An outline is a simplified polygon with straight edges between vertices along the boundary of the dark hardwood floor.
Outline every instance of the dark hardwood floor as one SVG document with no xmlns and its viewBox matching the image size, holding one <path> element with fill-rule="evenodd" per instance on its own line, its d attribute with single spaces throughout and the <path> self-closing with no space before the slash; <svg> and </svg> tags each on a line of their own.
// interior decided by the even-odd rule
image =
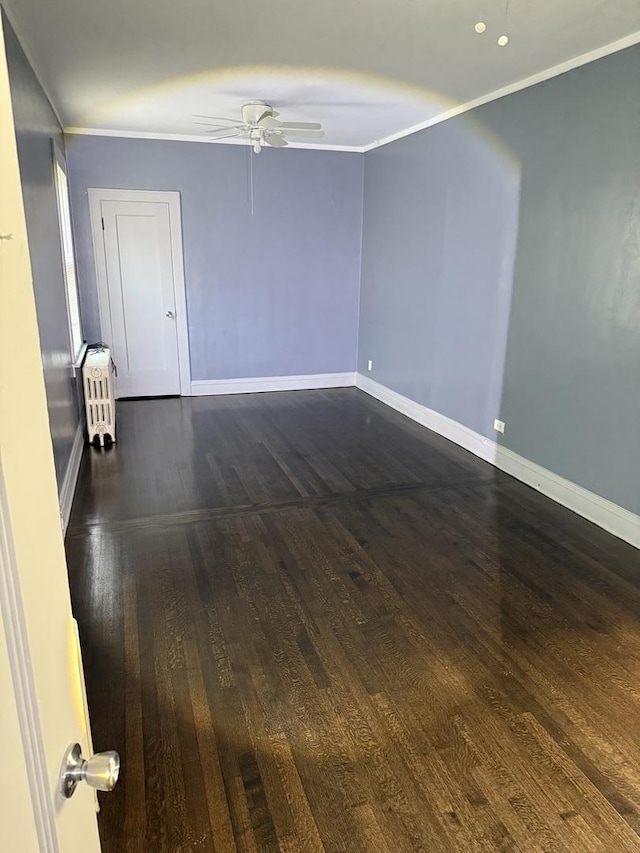
<svg viewBox="0 0 640 853">
<path fill-rule="evenodd" d="M 124 402 L 119 405 L 119 445 L 108 452 L 86 451 L 67 543 L 73 602 L 81 633 L 95 749 L 118 748 L 124 761 L 117 791 L 101 797 L 100 826 L 104 852 L 242 851 L 407 853 L 445 851 L 570 851 L 574 853 L 640 851 L 640 552 L 355 390 L 342 389 L 211 398 Z"/>
</svg>

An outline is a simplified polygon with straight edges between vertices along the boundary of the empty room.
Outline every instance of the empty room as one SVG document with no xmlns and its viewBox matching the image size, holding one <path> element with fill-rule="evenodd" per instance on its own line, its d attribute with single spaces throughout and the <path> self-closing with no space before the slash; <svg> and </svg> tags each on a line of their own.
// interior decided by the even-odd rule
<svg viewBox="0 0 640 853">
<path fill-rule="evenodd" d="M 375 0 L 369 4 L 136 0 L 0 0 L 0 781 L 0 850 L 10 853 L 461 853 L 640 853 L 640 2 L 636 0 Z"/>
</svg>

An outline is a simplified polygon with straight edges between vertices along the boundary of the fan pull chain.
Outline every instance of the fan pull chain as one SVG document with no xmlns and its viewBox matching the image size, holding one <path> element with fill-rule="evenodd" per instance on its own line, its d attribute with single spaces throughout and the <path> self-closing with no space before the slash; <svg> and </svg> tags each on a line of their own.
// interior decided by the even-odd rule
<svg viewBox="0 0 640 853">
<path fill-rule="evenodd" d="M 254 215 L 254 189 L 253 170 L 254 154 L 252 148 L 249 148 L 250 168 L 250 194 L 251 212 L 252 218 Z"/>
<path fill-rule="evenodd" d="M 248 161 L 247 165 L 248 187 L 248 198 L 251 215 L 253 218 L 254 214 L 254 196 L 253 173 L 253 154 L 251 146 L 246 146 L 246 149 Z"/>
</svg>

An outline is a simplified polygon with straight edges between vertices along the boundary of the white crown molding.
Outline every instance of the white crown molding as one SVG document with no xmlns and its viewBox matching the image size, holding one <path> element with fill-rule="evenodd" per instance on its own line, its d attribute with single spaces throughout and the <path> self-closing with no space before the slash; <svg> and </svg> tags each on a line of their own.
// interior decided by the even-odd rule
<svg viewBox="0 0 640 853">
<path fill-rule="evenodd" d="M 191 396 L 210 396 L 290 390 L 303 390 L 344 387 L 350 387 L 356 385 L 356 374 L 352 372 L 340 373 L 241 378 L 216 380 L 194 380 L 191 384 Z"/>
<path fill-rule="evenodd" d="M 640 31 L 636 31 L 616 41 L 577 56 L 514 83 L 481 96 L 473 100 L 454 107 L 430 119 L 364 146 L 361 150 L 365 153 L 467 112 L 485 104 L 530 87 L 624 49 L 640 43 Z"/>
<path fill-rule="evenodd" d="M 6 16 L 34 75 L 46 98 L 55 116 L 62 132 L 64 125 L 60 113 L 53 99 L 50 91 L 47 85 L 43 82 L 43 78 L 39 71 L 26 38 L 17 25 L 10 10 L 4 5 L 2 5 L 2 10 Z"/>
<path fill-rule="evenodd" d="M 358 388 L 411 419 L 455 443 L 567 508 L 634 546 L 640 549 L 640 516 L 554 473 L 462 425 L 410 399 L 359 373 L 355 376 Z"/>
<path fill-rule="evenodd" d="M 640 31 L 636 31 L 618 40 L 577 56 L 516 82 L 449 109 L 429 119 L 363 146 L 333 145 L 302 143 L 289 143 L 289 148 L 300 149 L 365 153 L 440 123 L 498 99 L 538 84 L 609 55 L 640 43 Z M 106 128 L 67 127 L 63 131 L 68 134 L 190 142 L 198 142 L 207 144 L 240 145 L 248 145 L 244 140 L 208 140 L 198 135 L 192 135 L 115 130 Z"/>
<path fill-rule="evenodd" d="M 84 446 L 84 433 L 82 421 L 78 425 L 72 446 L 70 456 L 65 474 L 60 490 L 59 498 L 61 522 L 63 534 L 65 534 L 69 521 L 75 490 L 77 483 Z"/>
<path fill-rule="evenodd" d="M 248 147 L 250 142 L 240 139 L 207 139 L 200 135 L 192 135 L 115 130 L 102 128 L 66 127 L 63 132 L 67 135 L 78 135 L 122 138 L 185 142 L 222 145 L 240 145 Z M 289 142 L 287 148 L 294 149 L 351 152 L 362 153 L 364 149 L 360 147 L 333 145 L 326 145 L 314 143 Z"/>
</svg>

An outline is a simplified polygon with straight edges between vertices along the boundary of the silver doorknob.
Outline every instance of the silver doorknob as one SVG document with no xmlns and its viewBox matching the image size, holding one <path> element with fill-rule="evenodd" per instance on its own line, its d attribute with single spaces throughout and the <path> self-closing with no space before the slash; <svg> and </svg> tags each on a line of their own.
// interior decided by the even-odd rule
<svg viewBox="0 0 640 853">
<path fill-rule="evenodd" d="M 83 759 L 80 744 L 76 743 L 69 748 L 63 764 L 60 781 L 60 789 L 62 794 L 66 799 L 71 797 L 80 781 L 86 781 L 88 785 L 98 790 L 110 792 L 114 789 L 119 777 L 120 767 L 120 758 L 118 753 L 113 750 L 95 754 L 87 760 Z"/>
<path fill-rule="evenodd" d="M 166 313 L 166 317 L 170 319 L 174 319 L 174 314 L 171 310 L 167 310 Z"/>
</svg>

